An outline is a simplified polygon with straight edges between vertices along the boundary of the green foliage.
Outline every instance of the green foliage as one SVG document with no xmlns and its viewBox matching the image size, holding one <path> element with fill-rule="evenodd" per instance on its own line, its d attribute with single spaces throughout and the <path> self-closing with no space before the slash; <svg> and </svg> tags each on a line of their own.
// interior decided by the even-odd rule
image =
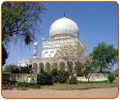
<svg viewBox="0 0 120 100">
<path fill-rule="evenodd" d="M 32 65 L 26 65 L 28 66 L 20 67 L 20 73 L 26 73 L 27 74 L 32 73 Z"/>
<path fill-rule="evenodd" d="M 14 72 L 16 66 L 14 65 L 8 65 L 6 66 L 5 67 L 4 73 L 5 72 L 15 73 Z"/>
<path fill-rule="evenodd" d="M 54 67 L 51 71 L 53 79 L 53 82 L 56 83 L 58 82 L 58 69 Z"/>
<path fill-rule="evenodd" d="M 19 68 L 17 67 L 16 69 L 15 67 L 13 73 L 17 73 L 16 74 L 20 72 Z"/>
<path fill-rule="evenodd" d="M 53 68 L 51 71 L 53 79 L 53 82 L 58 83 L 56 82 L 62 83 L 66 83 L 69 77 L 69 72 L 64 70 L 58 70 L 57 68 Z"/>
<path fill-rule="evenodd" d="M 43 73 L 44 69 L 44 64 L 42 63 L 39 64 L 40 69 L 40 73 Z"/>
<path fill-rule="evenodd" d="M 80 62 L 76 62 L 75 65 L 75 69 L 77 73 L 77 76 L 83 76 L 84 75 L 83 72 L 83 67 L 84 67 L 82 63 Z"/>
<path fill-rule="evenodd" d="M 15 73 L 19 73 L 20 71 L 18 67 L 19 66 L 13 65 L 6 65 L 4 71 L 5 72 Z"/>
<path fill-rule="evenodd" d="M 58 73 L 58 82 L 61 83 L 66 83 L 69 77 L 69 73 L 67 71 L 59 70 Z"/>
<path fill-rule="evenodd" d="M 103 42 L 99 44 L 98 45 L 98 46 L 94 48 L 92 53 L 89 55 L 92 57 L 92 61 L 97 64 L 97 66 L 100 72 L 102 72 L 109 69 L 109 67 L 115 65 L 113 64 L 117 63 L 118 59 L 118 50 L 113 47 L 113 45 L 107 45 L 107 44 Z"/>
<path fill-rule="evenodd" d="M 4 65 L 6 60 L 8 57 L 7 48 L 3 47 L 6 45 L 6 46 L 9 45 L 10 42 L 15 42 L 16 44 L 16 40 L 21 39 L 23 40 L 26 45 L 30 44 L 34 39 L 35 38 L 35 34 L 32 33 L 35 33 L 37 22 L 41 22 L 36 20 L 40 19 L 39 20 L 41 19 L 41 14 L 45 11 L 45 7 L 40 3 L 36 2 L 4 2 L 2 5 L 2 66 Z"/>
<path fill-rule="evenodd" d="M 114 74 L 110 73 L 108 77 L 109 82 L 112 83 L 113 83 L 113 82 L 115 79 L 116 78 Z"/>
<path fill-rule="evenodd" d="M 88 83 L 89 81 L 89 80 L 93 72 L 95 72 L 96 68 L 95 62 L 94 64 L 91 60 L 92 59 L 87 59 L 85 63 L 84 64 L 84 75 L 87 80 L 88 78 Z"/>
<path fill-rule="evenodd" d="M 35 24 L 36 24 L 38 19 L 40 19 L 41 15 L 45 9 L 45 8 L 41 3 L 33 2 L 4 2 L 2 5 L 2 41 L 7 43 L 8 41 L 9 43 L 10 39 L 12 39 L 13 36 L 17 36 L 18 37 L 22 36 L 24 41 L 25 41 L 26 44 L 29 44 L 32 40 L 32 39 L 34 36 L 31 30 L 31 29 L 34 25 Z"/>
<path fill-rule="evenodd" d="M 53 83 L 53 81 L 52 74 L 47 72 L 44 72 L 38 75 L 37 76 L 37 84 L 42 85 L 52 85 Z"/>
<path fill-rule="evenodd" d="M 33 88 L 39 88 L 41 86 L 34 83 L 29 83 L 21 82 L 17 82 L 16 86 L 18 87 L 22 87 Z"/>
<path fill-rule="evenodd" d="M 4 45 L 2 43 L 2 67 L 6 62 L 7 57 L 8 59 L 8 54 Z"/>
</svg>

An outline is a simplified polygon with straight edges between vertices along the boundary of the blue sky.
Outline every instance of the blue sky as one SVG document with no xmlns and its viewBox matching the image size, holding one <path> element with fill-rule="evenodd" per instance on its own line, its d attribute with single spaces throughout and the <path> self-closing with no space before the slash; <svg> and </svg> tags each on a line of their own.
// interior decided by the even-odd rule
<svg viewBox="0 0 120 100">
<path fill-rule="evenodd" d="M 94 47 L 98 45 L 98 43 L 103 42 L 101 41 L 108 43 L 106 44 L 111 44 L 115 46 L 115 48 L 118 48 L 118 6 L 116 2 L 43 2 L 44 6 L 48 9 L 47 10 L 42 16 L 42 23 L 39 24 L 35 26 L 38 30 L 39 31 L 35 31 L 35 32 L 39 47 L 38 49 L 39 53 L 38 56 L 41 57 L 41 47 L 42 39 L 43 37 L 47 39 L 49 38 L 49 29 L 52 22 L 59 18 L 63 17 L 64 12 L 66 13 L 66 17 L 67 17 L 73 20 L 78 24 L 80 31 L 79 35 L 80 39 L 81 42 L 86 45 L 87 49 L 86 52 L 88 55 L 91 51 L 92 53 L 93 47 Z M 7 64 L 17 64 L 18 60 L 32 58 L 32 44 L 28 46 L 25 46 L 23 42 L 21 40 L 16 43 L 11 43 L 9 49 L 9 57 L 7 60 Z"/>
</svg>

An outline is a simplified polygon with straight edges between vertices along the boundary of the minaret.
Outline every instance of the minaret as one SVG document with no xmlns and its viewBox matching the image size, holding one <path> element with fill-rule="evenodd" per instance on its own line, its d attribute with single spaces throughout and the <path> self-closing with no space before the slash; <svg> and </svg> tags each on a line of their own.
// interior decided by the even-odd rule
<svg viewBox="0 0 120 100">
<path fill-rule="evenodd" d="M 34 59 L 37 58 L 38 52 L 38 42 L 34 42 L 33 47 L 33 57 Z"/>
</svg>

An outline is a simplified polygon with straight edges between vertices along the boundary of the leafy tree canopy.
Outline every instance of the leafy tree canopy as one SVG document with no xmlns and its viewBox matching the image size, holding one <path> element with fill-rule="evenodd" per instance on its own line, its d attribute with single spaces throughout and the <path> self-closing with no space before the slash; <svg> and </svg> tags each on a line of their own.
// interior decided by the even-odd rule
<svg viewBox="0 0 120 100">
<path fill-rule="evenodd" d="M 7 58 L 8 58 L 8 54 L 4 45 L 2 43 L 2 67 L 5 63 Z"/>
<path fill-rule="evenodd" d="M 14 73 L 15 68 L 17 68 L 17 66 L 15 65 L 6 65 L 4 71 L 5 72 L 7 72 Z"/>
<path fill-rule="evenodd" d="M 92 58 L 92 60 L 95 64 L 96 62 L 97 67 L 98 67 L 100 72 L 104 72 L 102 71 L 110 68 L 110 66 L 112 66 L 117 63 L 118 59 L 118 50 L 116 48 L 115 49 L 113 45 L 107 45 L 107 44 L 103 42 L 99 44 L 98 45 L 98 46 L 94 48 L 92 53 L 90 55 Z"/>
<path fill-rule="evenodd" d="M 7 57 L 6 55 L 8 54 L 7 50 L 8 49 L 3 47 L 6 46 L 6 48 L 8 44 L 12 41 L 16 42 L 16 41 L 18 38 L 23 40 L 25 43 L 27 45 L 33 41 L 35 39 L 34 30 L 36 30 L 34 26 L 38 23 L 37 22 L 38 18 L 40 23 L 41 16 L 44 11 L 45 11 L 45 7 L 40 3 L 36 2 L 4 2 L 2 5 L 2 48 L 3 46 L 2 53 L 2 62 L 3 60 L 2 65 L 6 64 L 5 63 L 5 59 L 6 61 Z"/>
<path fill-rule="evenodd" d="M 44 7 L 41 3 L 33 2 L 4 2 L 2 6 L 2 39 L 3 43 L 6 43 L 10 41 L 13 36 L 22 36 L 25 42 L 25 44 L 29 44 L 32 40 L 32 39 L 34 36 L 34 35 L 31 31 L 31 29 L 33 26 L 37 21 L 37 19 L 40 19 L 41 15 L 43 12 L 45 8 Z"/>
</svg>

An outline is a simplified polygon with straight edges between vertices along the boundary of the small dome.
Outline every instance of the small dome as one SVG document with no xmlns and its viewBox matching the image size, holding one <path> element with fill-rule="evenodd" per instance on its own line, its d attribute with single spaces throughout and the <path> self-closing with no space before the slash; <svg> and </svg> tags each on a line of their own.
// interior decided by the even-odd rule
<svg viewBox="0 0 120 100">
<path fill-rule="evenodd" d="M 63 34 L 68 35 L 78 35 L 79 33 L 79 28 L 77 24 L 72 20 L 68 18 L 64 17 L 62 18 L 61 18 L 53 22 L 51 26 L 49 31 L 50 37 L 57 35 L 65 35 Z"/>
<path fill-rule="evenodd" d="M 38 44 L 37 40 L 36 42 L 35 40 L 34 45 L 37 46 Z"/>
</svg>

